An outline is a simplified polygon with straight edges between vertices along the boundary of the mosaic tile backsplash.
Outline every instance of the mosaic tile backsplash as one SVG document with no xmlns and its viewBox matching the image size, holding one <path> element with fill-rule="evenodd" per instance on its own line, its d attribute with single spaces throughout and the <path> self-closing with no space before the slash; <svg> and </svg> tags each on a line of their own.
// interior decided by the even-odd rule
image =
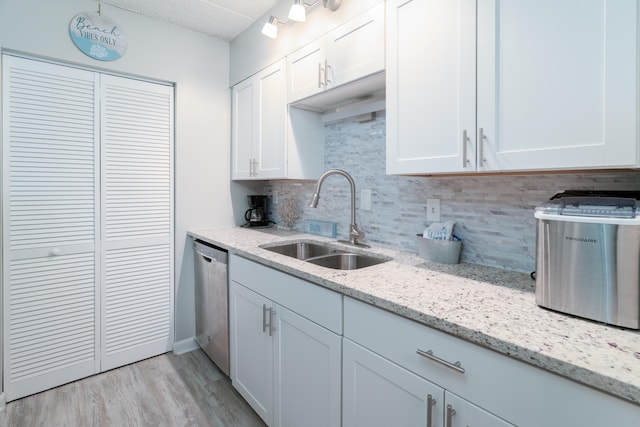
<svg viewBox="0 0 640 427">
<path fill-rule="evenodd" d="M 611 190 L 640 190 L 640 172 L 628 171 L 597 173 L 511 175 L 489 175 L 441 177 L 386 176 L 385 171 L 385 112 L 378 112 L 374 120 L 362 123 L 349 119 L 327 124 L 325 131 L 326 142 L 325 169 L 340 168 L 351 174 L 356 184 L 356 217 L 359 228 L 365 232 L 364 243 L 417 253 L 416 234 L 421 233 L 431 223 L 427 221 L 427 199 L 440 199 L 442 221 L 456 221 L 454 233 L 463 240 L 461 261 L 524 272 L 535 271 L 535 229 L 534 208 L 555 194 L 566 189 Z M 298 231 L 304 231 L 304 219 L 314 219 L 337 222 L 337 238 L 347 238 L 350 215 L 350 190 L 347 180 L 340 176 L 335 175 L 327 178 L 322 187 L 318 209 L 308 207 L 316 185 L 315 181 L 271 181 L 265 183 L 264 194 L 272 196 L 271 218 L 281 225 L 276 202 L 288 198 L 295 199 L 300 211 L 300 217 L 292 227 Z M 372 210 L 360 210 L 360 194 L 363 189 L 372 190 Z"/>
</svg>

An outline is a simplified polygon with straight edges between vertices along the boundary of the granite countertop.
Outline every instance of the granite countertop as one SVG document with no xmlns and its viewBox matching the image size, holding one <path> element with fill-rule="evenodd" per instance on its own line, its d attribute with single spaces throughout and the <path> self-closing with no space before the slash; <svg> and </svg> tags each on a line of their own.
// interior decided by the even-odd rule
<svg viewBox="0 0 640 427">
<path fill-rule="evenodd" d="M 429 262 L 413 254 L 382 248 L 372 248 L 365 251 L 391 257 L 392 261 L 358 270 L 348 271 L 332 270 L 266 250 L 259 246 L 286 241 L 313 240 L 331 242 L 335 240 L 313 235 L 269 229 L 260 230 L 234 227 L 190 231 L 188 235 L 227 249 L 233 253 L 387 310 L 458 337 L 619 397 L 640 405 L 640 332 L 605 325 L 540 308 L 535 304 L 534 281 L 526 274 L 466 263 L 448 265 Z M 348 248 L 356 252 L 363 250 Z"/>
</svg>

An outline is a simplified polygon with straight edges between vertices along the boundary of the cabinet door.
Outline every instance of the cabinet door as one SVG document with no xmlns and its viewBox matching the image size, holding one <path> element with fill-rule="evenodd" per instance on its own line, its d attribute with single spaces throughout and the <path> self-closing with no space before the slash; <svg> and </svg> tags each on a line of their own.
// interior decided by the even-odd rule
<svg viewBox="0 0 640 427">
<path fill-rule="evenodd" d="M 384 3 L 381 3 L 365 13 L 330 32 L 327 36 L 327 62 L 326 66 L 327 88 L 334 87 L 383 70 L 385 66 L 385 42 Z"/>
<path fill-rule="evenodd" d="M 286 132 L 287 108 L 285 100 L 285 62 L 281 60 L 232 88 L 232 179 L 261 179 L 286 178 L 286 149 L 287 143 Z"/>
<path fill-rule="evenodd" d="M 636 0 L 547 0 L 537 1 L 517 0 L 511 1 L 479 0 L 478 8 L 478 128 L 483 130 L 481 170 L 557 169 L 634 166 L 638 157 L 637 119 L 638 115 L 637 72 L 638 68 L 637 7 Z"/>
<path fill-rule="evenodd" d="M 258 133 L 253 146 L 253 156 L 256 162 L 254 168 L 258 179 L 281 178 L 286 178 L 286 151 L 287 141 L 285 132 L 287 107 L 285 99 L 285 61 L 281 60 L 259 73 L 255 79 L 255 104 L 258 110 L 254 111 L 256 115 Z"/>
<path fill-rule="evenodd" d="M 232 179 L 249 179 L 253 177 L 253 159 L 252 152 L 253 140 L 258 136 L 257 121 L 253 118 L 257 114 L 254 96 L 254 80 L 250 78 L 233 87 L 232 92 L 232 169 Z"/>
<path fill-rule="evenodd" d="M 286 57 L 288 78 L 287 83 L 286 97 L 287 103 L 291 103 L 322 91 L 325 89 L 325 82 L 326 38 L 323 37 L 318 40 L 311 43 L 301 48 Z"/>
<path fill-rule="evenodd" d="M 343 344 L 343 427 L 401 426 L 406 427 L 443 427 L 442 413 L 444 405 L 444 390 L 439 387 L 345 338 Z"/>
<path fill-rule="evenodd" d="M 446 0 L 423 1 L 419 0 L 396 0 L 387 2 L 387 174 L 433 173 L 471 171 L 475 170 L 475 33 L 476 27 L 475 0 L 452 1 Z"/>
<path fill-rule="evenodd" d="M 282 427 L 304 426 L 309 427 L 326 427 L 339 426 L 341 417 L 341 337 L 279 305 L 276 309 L 276 330 L 277 340 L 275 358 L 276 398 L 275 425 Z"/>
<path fill-rule="evenodd" d="M 444 414 L 446 427 L 505 427 L 513 425 L 480 408 L 461 398 L 447 391 L 445 394 Z"/>
<path fill-rule="evenodd" d="M 273 306 L 271 301 L 231 280 L 230 285 L 230 353 L 231 379 L 234 386 L 243 397 L 256 412 L 268 425 L 272 425 L 273 417 L 274 370 L 273 365 L 273 330 L 270 334 L 269 316 Z"/>
<path fill-rule="evenodd" d="M 97 102 L 97 76 L 92 72 L 2 54 L 3 106 L 2 206 L 3 359 L 3 391 L 9 401 L 94 374 L 99 370 L 98 343 L 99 330 L 98 289 L 99 258 L 96 252 L 99 240 L 98 153 L 99 106 Z"/>
<path fill-rule="evenodd" d="M 173 275 L 173 87 L 169 86 L 108 75 L 101 75 L 101 194 L 102 205 L 101 228 L 101 371 L 107 370 L 170 351 L 173 343 Z"/>
</svg>

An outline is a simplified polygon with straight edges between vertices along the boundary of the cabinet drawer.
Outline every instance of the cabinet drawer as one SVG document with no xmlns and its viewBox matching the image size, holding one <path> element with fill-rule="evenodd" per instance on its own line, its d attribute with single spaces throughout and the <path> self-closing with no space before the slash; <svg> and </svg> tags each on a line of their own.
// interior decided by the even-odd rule
<svg viewBox="0 0 640 427">
<path fill-rule="evenodd" d="M 229 262 L 229 274 L 230 280 L 234 281 L 310 320 L 332 331 L 338 335 L 342 335 L 342 295 L 317 285 L 235 255 L 230 253 Z"/>
<path fill-rule="evenodd" d="M 350 298 L 344 298 L 344 336 L 428 380 L 519 426 L 564 425 L 598 426 L 607 425 L 627 425 L 640 418 L 640 407 L 527 364 L 375 307 Z M 417 354 L 418 349 L 425 351 L 431 350 L 435 356 L 451 363 L 459 362 L 464 371 L 460 372 L 439 362 Z M 561 420 L 571 420 L 567 424 Z"/>
</svg>

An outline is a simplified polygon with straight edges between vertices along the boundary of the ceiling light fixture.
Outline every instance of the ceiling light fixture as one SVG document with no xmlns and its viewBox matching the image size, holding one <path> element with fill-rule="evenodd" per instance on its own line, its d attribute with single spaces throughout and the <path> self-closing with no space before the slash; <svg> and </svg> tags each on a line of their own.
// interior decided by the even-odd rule
<svg viewBox="0 0 640 427">
<path fill-rule="evenodd" d="M 289 11 L 288 19 L 292 21 L 303 22 L 306 18 L 306 9 L 311 8 L 318 4 L 321 0 L 317 0 L 310 4 L 308 4 L 303 0 L 295 0 Z M 285 25 L 290 21 L 281 21 L 273 15 L 270 15 L 268 22 L 265 23 L 262 29 L 262 33 L 267 36 L 276 39 L 278 31 L 277 24 Z M 336 11 L 340 6 L 343 0 L 322 0 L 323 6 L 325 8 L 331 11 Z"/>
<path fill-rule="evenodd" d="M 262 33 L 267 36 L 274 39 L 278 36 L 277 35 L 278 30 L 277 25 L 279 22 L 277 18 L 272 15 L 271 15 L 268 21 L 264 25 L 262 29 Z"/>
<path fill-rule="evenodd" d="M 295 0 L 289 11 L 289 15 L 288 16 L 291 20 L 299 22 L 304 22 L 306 18 L 306 14 L 305 7 L 302 0 Z"/>
</svg>

